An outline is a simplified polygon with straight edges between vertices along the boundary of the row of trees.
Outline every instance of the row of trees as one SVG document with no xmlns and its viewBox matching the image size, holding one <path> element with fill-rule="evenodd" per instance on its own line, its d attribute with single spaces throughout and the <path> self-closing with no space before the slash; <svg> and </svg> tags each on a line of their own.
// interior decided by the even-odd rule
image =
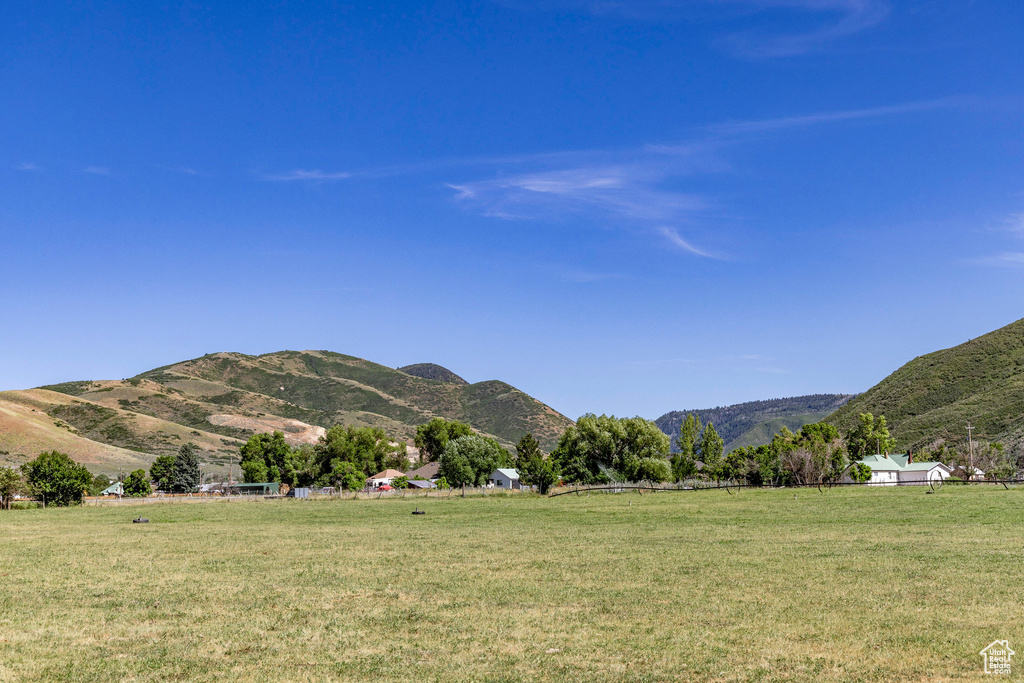
<svg viewBox="0 0 1024 683">
<path fill-rule="evenodd" d="M 368 427 L 334 426 L 315 445 L 289 446 L 281 432 L 254 435 L 241 448 L 241 467 L 245 482 L 278 482 L 293 487 L 322 486 L 335 486 L 350 490 L 364 488 L 366 477 L 389 468 L 405 471 L 409 466 L 405 442 L 391 440 L 383 429 Z"/>
</svg>

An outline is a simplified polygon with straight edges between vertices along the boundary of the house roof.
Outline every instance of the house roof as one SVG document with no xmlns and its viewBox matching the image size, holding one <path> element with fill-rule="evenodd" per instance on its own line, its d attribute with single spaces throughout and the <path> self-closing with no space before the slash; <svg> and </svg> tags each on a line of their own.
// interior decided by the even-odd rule
<svg viewBox="0 0 1024 683">
<path fill-rule="evenodd" d="M 906 472 L 913 471 L 927 471 L 937 467 L 941 467 L 949 472 L 950 468 L 940 462 L 934 461 L 926 461 L 924 462 L 917 462 L 906 465 L 902 470 Z"/>
<path fill-rule="evenodd" d="M 371 479 L 390 479 L 402 476 L 404 476 L 403 473 L 397 470 L 389 468 L 368 478 Z"/>
<path fill-rule="evenodd" d="M 935 461 L 914 462 L 908 464 L 909 456 L 905 454 L 897 454 L 886 456 L 879 454 L 863 457 L 859 462 L 865 464 L 874 471 L 895 471 L 899 472 L 903 471 L 907 472 L 916 471 L 928 471 L 939 465 L 949 471 L 951 470 L 942 463 Z"/>
<path fill-rule="evenodd" d="M 414 470 L 408 472 L 406 475 L 410 480 L 417 476 L 428 480 L 437 478 L 439 473 L 440 463 L 437 461 L 426 464 Z"/>
<path fill-rule="evenodd" d="M 114 482 L 114 483 L 102 491 L 101 491 L 100 495 L 123 495 L 124 493 L 123 486 L 121 482 Z"/>
<path fill-rule="evenodd" d="M 520 477 L 519 473 L 514 469 L 506 468 L 499 468 L 492 474 L 492 478 L 495 473 L 499 473 L 503 476 L 511 480 L 511 479 L 518 480 Z"/>
<path fill-rule="evenodd" d="M 891 458 L 876 454 L 862 458 L 859 462 L 868 466 L 874 471 L 900 471 L 904 468 L 900 464 Z"/>
<path fill-rule="evenodd" d="M 436 488 L 435 484 L 434 484 L 428 480 L 411 480 L 411 478 L 408 482 L 409 486 L 413 488 L 425 489 Z"/>
</svg>

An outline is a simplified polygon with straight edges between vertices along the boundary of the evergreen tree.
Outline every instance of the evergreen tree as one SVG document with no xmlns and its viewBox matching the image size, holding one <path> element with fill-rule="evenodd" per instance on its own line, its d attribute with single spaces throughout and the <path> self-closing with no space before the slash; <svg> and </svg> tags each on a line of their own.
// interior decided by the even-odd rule
<svg viewBox="0 0 1024 683">
<path fill-rule="evenodd" d="M 190 493 L 196 491 L 200 484 L 200 473 L 197 447 L 191 443 L 186 443 L 180 448 L 174 463 L 173 480 L 173 490 L 177 492 Z"/>
</svg>

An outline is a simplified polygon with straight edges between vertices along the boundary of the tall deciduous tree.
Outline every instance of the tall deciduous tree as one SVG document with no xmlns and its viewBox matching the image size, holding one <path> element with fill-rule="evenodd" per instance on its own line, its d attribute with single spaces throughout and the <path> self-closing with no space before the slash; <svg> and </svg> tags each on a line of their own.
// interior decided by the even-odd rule
<svg viewBox="0 0 1024 683">
<path fill-rule="evenodd" d="M 669 439 L 654 423 L 638 417 L 620 419 L 613 416 L 587 414 L 578 419 L 577 423 L 566 428 L 559 440 L 559 444 L 551 456 L 553 464 L 567 483 L 595 483 L 624 478 L 631 479 L 648 474 L 660 475 L 663 471 L 652 463 L 641 462 L 647 457 L 666 461 L 666 471 L 669 446 Z"/>
<path fill-rule="evenodd" d="M 885 416 L 880 416 L 876 419 L 872 413 L 861 413 L 857 426 L 847 432 L 846 441 L 849 455 L 852 460 L 859 460 L 869 455 L 887 453 L 896 447 L 896 441 L 890 436 Z"/>
<path fill-rule="evenodd" d="M 240 449 L 241 459 L 241 466 L 246 483 L 281 482 L 281 474 L 286 468 L 286 461 L 292 449 L 287 443 L 282 432 L 276 431 L 271 434 L 266 433 L 253 435 Z"/>
<path fill-rule="evenodd" d="M 690 413 L 680 425 L 680 433 L 676 441 L 678 452 L 671 457 L 672 477 L 676 482 L 697 475 L 696 458 L 696 447 L 701 428 L 699 415 Z"/>
<path fill-rule="evenodd" d="M 200 471 L 197 447 L 191 443 L 186 443 L 180 448 L 174 464 L 173 477 L 173 491 L 187 493 L 195 492 L 200 486 Z"/>
<path fill-rule="evenodd" d="M 407 470 L 409 463 L 406 454 L 406 443 L 399 441 L 391 441 L 385 432 L 380 428 L 345 426 L 335 426 L 328 430 L 314 447 L 309 469 L 312 477 L 319 485 L 341 485 L 343 479 L 350 473 L 349 464 L 362 480 L 386 469 Z"/>
<path fill-rule="evenodd" d="M 435 418 L 417 428 L 414 444 L 420 449 L 422 458 L 431 461 L 438 460 L 450 441 L 465 436 L 473 435 L 473 430 L 468 424 L 457 421 L 440 418 Z"/>
<path fill-rule="evenodd" d="M 155 484 L 158 490 L 167 492 L 173 490 L 174 474 L 175 456 L 169 455 L 160 455 L 155 459 L 150 468 L 150 477 Z"/>
<path fill-rule="evenodd" d="M 150 481 L 144 469 L 139 469 L 130 473 L 123 483 L 124 492 L 126 496 L 133 497 L 145 497 L 150 495 L 151 491 Z"/>
<path fill-rule="evenodd" d="M 719 435 L 710 421 L 702 433 L 698 445 L 698 456 L 703 463 L 708 476 L 715 479 L 720 479 L 723 474 L 723 462 L 722 458 L 724 446 L 724 441 Z"/>
<path fill-rule="evenodd" d="M 88 469 L 72 460 L 68 455 L 57 451 L 42 452 L 38 457 L 22 466 L 25 478 L 33 493 L 43 498 L 45 505 L 64 506 L 81 503 L 85 492 L 89 489 L 92 479 Z"/>
<path fill-rule="evenodd" d="M 516 465 L 523 483 L 529 486 L 536 486 L 541 494 L 546 494 L 550 488 L 557 480 L 557 474 L 550 459 L 545 457 L 537 441 L 531 434 L 527 434 L 516 445 L 517 456 Z"/>
<path fill-rule="evenodd" d="M 451 486 L 460 486 L 464 484 L 471 486 L 483 486 L 495 469 L 506 467 L 511 463 L 508 452 L 495 440 L 477 435 L 461 436 L 449 442 L 441 456 L 439 473 Z"/>
</svg>

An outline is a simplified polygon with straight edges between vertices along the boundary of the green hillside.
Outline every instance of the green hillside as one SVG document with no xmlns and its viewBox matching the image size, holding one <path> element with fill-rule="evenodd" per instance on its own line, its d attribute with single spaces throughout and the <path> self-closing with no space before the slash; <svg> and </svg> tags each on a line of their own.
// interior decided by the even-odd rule
<svg viewBox="0 0 1024 683">
<path fill-rule="evenodd" d="M 901 448 L 921 448 L 942 439 L 954 443 L 967 440 L 965 427 L 968 420 L 976 427 L 975 438 L 988 441 L 1000 441 L 1009 446 L 1024 441 L 1024 319 L 957 346 L 915 358 L 878 384 L 829 416 L 828 420 L 842 428 L 853 426 L 859 413 L 869 412 L 886 417 L 893 435 Z"/>
<path fill-rule="evenodd" d="M 350 356 L 324 351 L 286 351 L 258 356 L 221 352 L 159 368 L 126 380 L 67 382 L 34 390 L 32 409 L 14 409 L 29 400 L 28 392 L 5 392 L 0 433 L 9 460 L 23 460 L 54 442 L 54 447 L 73 436 L 78 449 L 100 466 L 115 454 L 133 453 L 145 461 L 177 450 L 186 439 L 200 444 L 204 461 L 216 466 L 235 461 L 241 441 L 260 431 L 281 430 L 292 443 L 314 443 L 324 429 L 339 424 L 380 427 L 396 438 L 412 440 L 416 426 L 438 416 L 462 421 L 510 446 L 529 431 L 549 450 L 571 420 L 507 383 L 494 380 L 470 384 L 440 366 L 425 364 L 398 370 Z M 416 372 L 433 375 L 437 378 L 416 377 Z"/>
<path fill-rule="evenodd" d="M 682 422 L 687 414 L 694 413 L 699 416 L 702 424 L 713 423 L 716 430 L 725 442 L 726 453 L 737 447 L 753 446 L 770 443 L 773 435 L 783 427 L 795 431 L 806 424 L 819 421 L 850 400 L 853 395 L 835 394 L 816 394 L 805 396 L 756 401 L 708 409 L 673 411 L 659 417 L 655 422 L 661 430 L 672 438 L 673 449 Z"/>
</svg>

